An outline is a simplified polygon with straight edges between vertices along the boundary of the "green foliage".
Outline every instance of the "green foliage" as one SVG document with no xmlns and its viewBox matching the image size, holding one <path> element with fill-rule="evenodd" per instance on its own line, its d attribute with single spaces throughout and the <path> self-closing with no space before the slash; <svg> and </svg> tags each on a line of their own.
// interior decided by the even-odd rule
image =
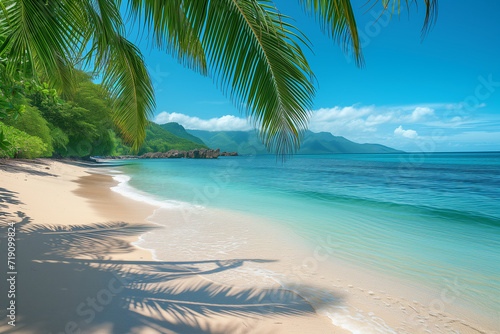
<svg viewBox="0 0 500 334">
<path fill-rule="evenodd" d="M 146 131 L 146 139 L 137 154 L 141 155 L 150 152 L 166 152 L 172 149 L 187 151 L 194 149 L 208 148 L 206 145 L 197 143 L 187 139 L 179 137 L 164 129 L 156 123 L 150 123 Z M 120 137 L 113 133 L 114 149 L 112 155 L 129 155 L 134 154 L 133 149 L 122 141 Z"/>
<path fill-rule="evenodd" d="M 85 116 L 89 111 L 69 103 L 59 104 L 54 104 L 49 101 L 43 101 L 39 106 L 40 109 L 45 119 L 51 123 L 53 127 L 61 129 L 66 135 L 69 140 L 65 146 L 67 150 L 62 150 L 60 145 L 56 153 L 64 155 L 88 155 L 91 151 L 91 145 L 90 141 L 96 136 L 95 126 L 86 120 Z"/>
<path fill-rule="evenodd" d="M 11 146 L 11 144 L 5 137 L 5 133 L 4 135 L 3 129 L 0 129 L 0 154 L 1 156 L 2 152 L 7 152 Z"/>
<path fill-rule="evenodd" d="M 92 82 L 92 76 L 84 72 L 75 70 L 73 74 L 73 90 L 71 94 L 64 94 L 65 99 L 61 98 L 55 89 L 45 82 L 40 83 L 30 80 L 10 81 L 6 83 L 0 82 L 0 102 L 12 109 L 5 109 L 0 117 L 5 123 L 30 135 L 41 139 L 46 145 L 46 150 L 42 152 L 40 156 L 50 156 L 53 152 L 64 156 L 71 155 L 85 156 L 90 155 L 105 155 L 112 154 L 118 143 L 123 147 L 123 151 L 129 151 L 123 144 L 115 139 L 113 116 L 113 100 L 109 95 L 108 91 L 98 84 Z M 0 133 L 1 146 L 4 152 L 8 149 L 9 142 L 1 131 Z"/>
<path fill-rule="evenodd" d="M 28 98 L 32 104 L 38 107 L 44 117 L 50 124 L 52 133 L 54 137 L 54 150 L 56 154 L 85 156 L 90 155 L 106 155 L 111 153 L 114 148 L 113 136 L 110 132 L 113 126 L 111 101 L 107 98 L 105 90 L 99 85 L 91 82 L 91 76 L 81 72 L 75 72 L 75 90 L 68 102 L 61 99 L 49 89 L 35 87 L 28 90 Z"/>
<path fill-rule="evenodd" d="M 0 80 L 0 120 L 8 117 L 17 118 L 20 112 L 24 111 L 24 98 L 23 93 L 25 88 L 17 82 L 12 80 L 12 78 L 8 78 L 6 79 Z M 0 61 L 0 77 L 4 76 L 1 70 L 3 61 Z"/>
<path fill-rule="evenodd" d="M 132 149 L 132 148 L 123 143 L 123 142 L 120 137 L 118 137 L 113 131 L 112 133 L 112 139 L 114 143 L 114 149 L 111 154 L 116 156 L 121 155 L 129 155 L 133 154 Z"/>
<path fill-rule="evenodd" d="M 84 115 L 86 122 L 94 125 L 95 131 L 95 135 L 92 139 L 92 148 L 91 155 L 106 155 L 111 153 L 115 145 L 113 138 L 115 134 L 110 131 L 113 127 L 112 101 L 107 97 L 107 93 L 103 87 L 90 81 L 90 77 L 86 76 L 81 79 L 82 81 L 77 88 L 72 100 L 75 104 L 89 111 Z"/>
<path fill-rule="evenodd" d="M 70 95 L 65 95 L 67 100 L 63 100 L 47 83 L 38 84 L 31 82 L 24 84 L 23 95 L 16 102 L 27 106 L 16 119 L 9 117 L 4 120 L 7 124 L 23 132 L 9 132 L 9 136 L 0 137 L 6 152 L 6 144 L 11 141 L 11 137 L 15 139 L 15 155 L 26 157 L 48 156 L 54 152 L 63 156 L 72 155 L 84 156 L 91 155 L 103 156 L 108 155 L 126 155 L 135 153 L 128 141 L 115 133 L 113 119 L 113 100 L 102 86 L 92 82 L 90 75 L 80 71 L 74 71 L 74 92 Z M 152 152 L 165 152 L 171 149 L 186 150 L 198 148 L 208 148 L 198 139 L 198 143 L 178 137 L 156 124 L 152 124 L 147 128 L 145 142 L 141 147 L 139 153 Z M 24 144 L 28 145 L 25 152 L 19 145 Z M 44 146 L 37 145 L 37 138 L 43 142 Z M 195 138 L 184 131 L 185 135 Z"/>
<path fill-rule="evenodd" d="M 23 131 L 32 136 L 39 137 L 46 145 L 46 150 L 42 155 L 49 156 L 52 154 L 53 150 L 51 131 L 46 120 L 42 116 L 38 109 L 35 107 L 27 105 L 23 112 L 19 112 L 19 116 L 15 119 L 12 117 L 8 117 L 2 120 L 6 124 L 12 126 L 17 129 Z"/>
<path fill-rule="evenodd" d="M 105 89 L 100 85 L 93 83 L 90 75 L 81 71 L 74 71 L 73 82 L 73 93 L 64 95 L 66 100 L 62 99 L 57 92 L 47 82 L 39 83 L 30 80 L 12 81 L 8 83 L 0 83 L 0 100 L 11 106 L 15 112 L 4 112 L 0 117 L 5 123 L 30 135 L 40 138 L 46 145 L 46 150 L 42 152 L 40 156 L 49 156 L 53 153 L 64 155 L 76 155 L 80 156 L 93 155 L 106 155 L 112 153 L 116 145 L 113 130 L 113 103 Z M 7 151 L 8 140 L 3 135 L 1 147 Z M 10 89 L 8 85 L 22 88 Z"/>
<path fill-rule="evenodd" d="M 68 137 L 60 128 L 56 127 L 51 124 L 49 124 L 50 130 L 50 134 L 52 141 L 52 145 L 55 152 L 66 152 L 67 150 L 67 146 L 69 142 L 69 138 Z"/>
<path fill-rule="evenodd" d="M 11 119 L 16 119 L 20 112 L 24 111 L 25 106 L 19 101 L 23 99 L 22 91 L 22 87 L 15 81 L 13 76 L 8 74 L 5 70 L 8 63 L 6 59 L 0 57 L 0 120 Z M 6 140 L 2 130 L 0 130 L 0 150 L 7 151 L 11 143 L 7 140 Z M 0 41 L 2 41 L 2 37 L 0 34 Z"/>
<path fill-rule="evenodd" d="M 44 152 L 47 152 L 47 145 L 39 138 L 35 136 L 32 136 L 23 131 L 17 129 L 11 126 L 6 125 L 0 122 L 0 130 L 3 134 L 6 140 L 8 140 L 10 143 L 9 147 L 5 150 L 0 150 L 0 157 L 25 158 L 30 158 L 28 159 L 44 156 Z"/>
</svg>

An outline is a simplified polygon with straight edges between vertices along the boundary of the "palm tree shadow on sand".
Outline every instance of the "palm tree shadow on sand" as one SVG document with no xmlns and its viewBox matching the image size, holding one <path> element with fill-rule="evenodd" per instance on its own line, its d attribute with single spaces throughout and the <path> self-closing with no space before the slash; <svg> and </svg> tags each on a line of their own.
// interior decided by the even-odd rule
<svg viewBox="0 0 500 334">
<path fill-rule="evenodd" d="M 43 226 L 34 224 L 21 212 L 17 212 L 14 217 L 0 216 L 0 231 L 3 241 L 9 219 L 18 220 L 17 227 L 17 321 L 16 327 L 7 326 L 6 305 L 2 302 L 0 314 L 0 333 L 14 333 L 21 331 L 40 333 L 91 333 L 99 331 L 118 334 L 138 332 L 146 327 L 156 333 L 239 333 L 252 332 L 252 326 L 260 319 L 267 319 L 311 315 L 315 311 L 304 299 L 294 292 L 279 288 L 238 288 L 215 283 L 200 277 L 200 275 L 210 278 L 210 274 L 230 270 L 241 266 L 247 262 L 264 262 L 273 260 L 253 259 L 240 259 L 213 261 L 171 262 L 145 261 L 119 261 L 111 259 L 112 255 L 129 252 L 134 247 L 121 238 L 140 234 L 150 230 L 151 226 L 133 226 L 123 222 L 113 222 L 80 226 Z M 335 296 L 329 292 L 322 292 L 329 297 L 328 303 L 335 301 L 340 304 L 343 296 Z M 196 269 L 199 263 L 210 264 L 210 269 L 202 270 Z M 0 286 L 4 290 L 6 279 L 2 276 Z M 310 292 L 314 287 L 300 285 Z M 227 321 L 216 321 L 220 317 L 225 317 Z M 318 296 L 318 300 L 325 296 Z"/>
</svg>

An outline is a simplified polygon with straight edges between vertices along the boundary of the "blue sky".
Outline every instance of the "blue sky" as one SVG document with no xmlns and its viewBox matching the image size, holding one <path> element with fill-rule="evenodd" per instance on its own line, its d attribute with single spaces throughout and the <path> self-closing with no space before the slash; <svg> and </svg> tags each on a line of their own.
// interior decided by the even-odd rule
<svg viewBox="0 0 500 334">
<path fill-rule="evenodd" d="M 418 10 L 413 6 L 408 17 L 407 11 L 393 17 L 389 23 L 387 14 L 380 17 L 381 5 L 375 5 L 371 11 L 368 7 L 360 7 L 365 1 L 352 1 L 355 7 L 366 64 L 366 68 L 358 69 L 333 41 L 323 34 L 313 18 L 307 17 L 295 0 L 276 0 L 276 4 L 282 13 L 296 19 L 295 25 L 306 34 L 312 43 L 314 53 L 307 53 L 307 57 L 318 81 L 310 127 L 313 132 L 327 131 L 357 142 L 379 143 L 409 151 L 461 151 L 500 150 L 500 25 L 497 16 L 500 11 L 500 1 L 440 0 L 437 23 L 422 43 L 420 33 L 424 15 L 423 0 Z M 155 120 L 159 122 L 176 121 L 188 128 L 220 130 L 243 130 L 251 128 L 247 121 L 213 83 L 212 79 L 203 77 L 185 68 L 168 54 L 148 48 L 148 41 L 144 38 L 136 42 L 143 53 L 155 86 L 157 105 Z"/>
</svg>

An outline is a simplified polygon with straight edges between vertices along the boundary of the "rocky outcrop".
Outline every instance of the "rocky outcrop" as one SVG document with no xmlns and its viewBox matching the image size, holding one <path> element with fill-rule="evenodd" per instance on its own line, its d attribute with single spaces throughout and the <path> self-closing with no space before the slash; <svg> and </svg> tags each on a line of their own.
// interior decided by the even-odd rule
<svg viewBox="0 0 500 334">
<path fill-rule="evenodd" d="M 228 152 L 224 151 L 220 153 L 220 156 L 238 156 L 238 153 L 236 152 Z"/>
<path fill-rule="evenodd" d="M 140 156 L 132 155 L 111 156 L 99 157 L 95 157 L 102 159 L 171 159 L 180 158 L 203 159 L 215 159 L 221 156 L 238 156 L 237 152 L 227 152 L 225 151 L 221 153 L 219 148 L 215 150 L 211 149 L 198 149 L 187 151 L 181 151 L 173 149 L 167 152 L 154 152 L 146 153 Z"/>
<path fill-rule="evenodd" d="M 150 153 L 146 153 L 139 157 L 141 159 L 159 159 L 180 158 L 203 159 L 216 159 L 220 154 L 220 149 L 213 150 L 211 149 L 196 149 L 194 150 L 186 151 L 172 150 L 163 153 L 161 152 Z"/>
</svg>

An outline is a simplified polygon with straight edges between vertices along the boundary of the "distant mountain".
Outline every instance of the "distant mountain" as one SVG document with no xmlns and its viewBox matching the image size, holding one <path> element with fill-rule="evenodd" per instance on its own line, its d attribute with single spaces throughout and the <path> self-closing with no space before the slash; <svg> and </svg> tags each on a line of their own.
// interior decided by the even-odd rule
<svg viewBox="0 0 500 334">
<path fill-rule="evenodd" d="M 340 136 L 335 136 L 330 133 L 326 132 L 315 133 L 308 130 L 304 137 L 299 154 L 328 154 L 351 153 L 398 153 L 402 152 L 380 144 L 358 144 Z M 205 144 L 211 148 L 219 148 L 223 151 L 235 151 L 241 154 L 270 154 L 261 142 L 257 134 L 253 131 L 215 131 L 193 130 L 185 130 L 189 133 L 201 139 Z"/>
<path fill-rule="evenodd" d="M 205 143 L 199 138 L 187 132 L 183 126 L 178 123 L 174 122 L 168 122 L 170 123 L 161 124 L 160 127 L 181 138 L 183 138 L 199 144 L 205 145 Z"/>
<path fill-rule="evenodd" d="M 315 133 L 310 131 L 307 131 L 299 153 L 302 154 L 324 154 L 347 153 L 401 153 L 401 151 L 379 144 L 371 144 L 367 143 L 361 144 L 353 142 L 341 136 L 335 136 L 328 132 Z"/>
</svg>

